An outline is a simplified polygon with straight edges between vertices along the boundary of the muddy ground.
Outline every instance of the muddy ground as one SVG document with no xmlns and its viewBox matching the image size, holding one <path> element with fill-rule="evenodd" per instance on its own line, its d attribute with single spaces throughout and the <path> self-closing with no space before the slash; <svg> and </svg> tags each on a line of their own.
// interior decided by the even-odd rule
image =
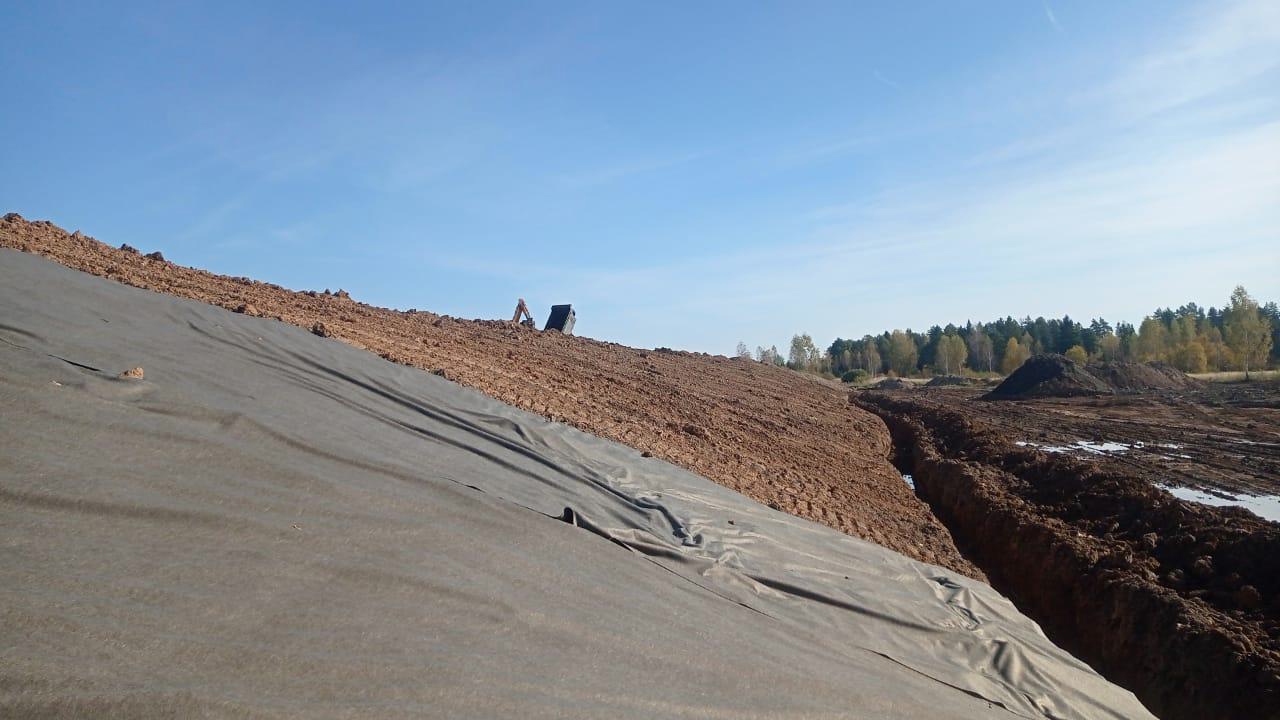
<svg viewBox="0 0 1280 720">
<path fill-rule="evenodd" d="M 954 388 L 854 392 L 851 402 L 882 417 L 893 431 L 900 469 L 913 474 L 917 491 L 947 524 L 963 551 L 1057 642 L 1139 696 L 1156 714 L 1164 718 L 1280 718 L 1280 525 L 1238 508 L 1216 508 L 1177 499 L 1157 484 L 1275 492 L 1280 390 L 1273 385 L 1211 386 L 1188 392 L 1090 398 L 984 401 L 974 389 Z M 1077 440 L 1131 445 L 1107 456 L 1081 449 L 1064 452 L 1048 448 L 1078 447 Z"/>
<path fill-rule="evenodd" d="M 979 401 L 980 391 L 930 389 L 924 398 L 966 413 L 992 426 L 1004 429 L 1013 440 L 1090 459 L 1161 485 L 1185 486 L 1209 491 L 1261 495 L 1280 495 L 1280 380 L 1257 383 L 1209 383 L 1199 389 L 1171 392 L 1009 401 Z M 1090 451 L 1078 445 L 1080 440 L 1104 447 Z"/>
<path fill-rule="evenodd" d="M 342 292 L 293 291 L 271 284 L 184 267 L 136 250 L 111 247 L 79 232 L 69 233 L 45 221 L 29 222 L 12 213 L 0 220 L 0 246 L 38 253 L 67 266 L 141 288 L 215 304 L 239 312 L 277 319 L 376 353 L 389 360 L 430 370 L 518 407 L 644 451 L 698 473 L 758 501 L 975 578 L 984 575 L 960 555 L 949 534 L 888 461 L 892 445 L 887 429 L 876 417 L 849 406 L 845 386 L 760 363 L 692 353 L 635 349 L 580 337 L 540 332 L 498 320 L 464 320 L 418 311 L 401 312 L 362 304 Z"/>
</svg>

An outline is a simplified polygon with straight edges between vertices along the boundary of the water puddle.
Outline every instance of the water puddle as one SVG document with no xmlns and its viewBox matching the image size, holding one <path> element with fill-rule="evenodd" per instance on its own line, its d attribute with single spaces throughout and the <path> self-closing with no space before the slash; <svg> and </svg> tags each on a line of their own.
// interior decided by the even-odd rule
<svg viewBox="0 0 1280 720">
<path fill-rule="evenodd" d="M 1191 455 L 1180 453 L 1162 452 L 1170 450 L 1181 450 L 1184 446 L 1174 443 L 1154 443 L 1149 445 L 1141 441 L 1130 443 L 1125 443 L 1113 441 L 1094 441 L 1080 440 L 1068 445 L 1048 445 L 1025 441 L 1016 441 L 1016 445 L 1022 447 L 1030 447 L 1051 453 L 1064 453 L 1080 455 L 1103 455 L 1120 454 L 1133 450 L 1144 450 L 1150 453 L 1170 458 L 1193 459 Z"/>
<path fill-rule="evenodd" d="M 1015 444 L 1022 447 L 1033 447 L 1046 452 L 1055 453 L 1084 453 L 1088 454 L 1105 455 L 1113 453 L 1123 453 L 1135 447 L 1141 447 L 1141 443 L 1137 445 L 1115 442 L 1097 442 L 1081 440 L 1069 445 L 1060 446 L 1054 445 L 1043 445 L 1019 440 Z"/>
<path fill-rule="evenodd" d="M 1280 522 L 1280 496 L 1258 496 L 1232 493 L 1212 494 L 1199 490 L 1179 486 L 1157 485 L 1180 499 L 1216 507 L 1231 506 L 1242 507 L 1268 520 Z"/>
<path fill-rule="evenodd" d="M 1280 447 L 1280 443 L 1260 441 L 1245 439 L 1230 439 L 1230 442 L 1236 444 L 1269 447 Z"/>
</svg>

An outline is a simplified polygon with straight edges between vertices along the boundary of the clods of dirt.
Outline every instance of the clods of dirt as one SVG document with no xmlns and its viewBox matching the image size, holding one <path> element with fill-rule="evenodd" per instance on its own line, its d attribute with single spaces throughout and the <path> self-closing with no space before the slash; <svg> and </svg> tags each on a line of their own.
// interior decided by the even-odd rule
<svg viewBox="0 0 1280 720">
<path fill-rule="evenodd" d="M 122 379 L 144 379 L 144 371 L 142 367 L 136 367 L 123 371 L 117 376 Z"/>
<path fill-rule="evenodd" d="M 703 428 L 694 424 L 686 424 L 681 428 L 684 432 L 704 440 L 708 439 L 707 431 Z"/>
<path fill-rule="evenodd" d="M 913 385 L 899 378 L 886 378 L 875 385 L 874 388 L 880 390 L 892 390 L 911 389 Z"/>
</svg>

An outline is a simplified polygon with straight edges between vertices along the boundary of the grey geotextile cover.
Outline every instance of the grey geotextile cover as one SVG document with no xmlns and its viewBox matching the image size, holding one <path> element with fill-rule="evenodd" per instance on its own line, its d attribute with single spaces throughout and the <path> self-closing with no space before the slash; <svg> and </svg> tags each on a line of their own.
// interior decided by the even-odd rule
<svg viewBox="0 0 1280 720">
<path fill-rule="evenodd" d="M 0 715 L 30 717 L 656 717 L 1149 718 L 1136 699 L 1048 642 L 1035 625 L 986 585 L 767 508 L 712 482 L 635 451 L 541 419 L 431 375 L 285 324 L 127 287 L 10 250 L 0 250 Z M 142 381 L 115 377 L 135 365 L 145 369 Z"/>
</svg>

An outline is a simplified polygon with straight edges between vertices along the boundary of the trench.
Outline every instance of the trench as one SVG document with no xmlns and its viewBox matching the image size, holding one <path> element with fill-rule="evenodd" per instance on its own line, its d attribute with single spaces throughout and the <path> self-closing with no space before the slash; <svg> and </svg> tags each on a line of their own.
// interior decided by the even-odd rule
<svg viewBox="0 0 1280 720">
<path fill-rule="evenodd" d="M 1044 514 L 1008 488 L 1023 481 L 994 464 L 989 464 L 962 439 L 936 437 L 926 422 L 879 398 L 853 397 L 851 402 L 883 419 L 893 440 L 892 464 L 902 473 L 912 475 L 916 492 L 950 531 L 960 552 L 987 575 L 993 587 L 1011 599 L 1022 612 L 1037 622 L 1051 640 L 1115 683 L 1132 691 L 1154 714 L 1166 720 L 1202 720 L 1208 718 L 1280 718 L 1280 663 L 1218 626 L 1197 607 L 1173 591 L 1145 580 L 1131 559 L 1116 555 L 1115 545 L 1087 535 L 1070 524 Z"/>
</svg>

